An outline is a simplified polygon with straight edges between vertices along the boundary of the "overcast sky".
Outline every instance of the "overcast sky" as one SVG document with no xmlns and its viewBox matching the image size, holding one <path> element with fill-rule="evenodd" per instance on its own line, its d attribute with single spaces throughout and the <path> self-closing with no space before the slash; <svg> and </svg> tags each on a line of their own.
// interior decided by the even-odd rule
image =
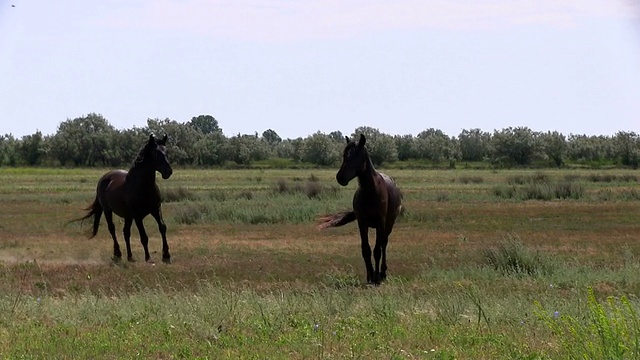
<svg viewBox="0 0 640 360">
<path fill-rule="evenodd" d="M 99 112 L 117 129 L 145 126 L 147 118 L 169 118 L 183 123 L 200 114 L 213 115 L 227 136 L 273 129 L 283 138 L 305 137 L 317 131 L 351 133 L 357 126 L 371 126 L 389 134 L 414 134 L 432 127 L 456 137 L 462 129 L 480 128 L 486 131 L 524 125 L 538 131 L 556 130 L 563 133 L 609 135 L 621 130 L 640 132 L 640 12 L 631 0 L 336 0 L 314 1 L 282 0 L 265 1 L 243 0 L 152 0 L 102 1 L 0 0 L 0 134 L 10 133 L 18 137 L 39 131 L 52 135 L 61 121 Z"/>
</svg>

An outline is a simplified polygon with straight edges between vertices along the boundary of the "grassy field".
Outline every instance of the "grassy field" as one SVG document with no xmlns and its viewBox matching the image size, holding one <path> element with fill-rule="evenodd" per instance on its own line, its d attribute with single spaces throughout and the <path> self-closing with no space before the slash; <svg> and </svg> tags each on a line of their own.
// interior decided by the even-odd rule
<svg viewBox="0 0 640 360">
<path fill-rule="evenodd" d="M 154 262 L 111 262 L 112 244 L 104 219 L 97 236 L 88 240 L 89 223 L 64 225 L 69 220 L 81 216 L 94 197 L 96 182 L 106 169 L 0 169 L 0 358 L 230 358 L 493 359 L 640 358 L 640 186 L 640 171 L 623 170 L 388 170 L 402 188 L 406 211 L 391 235 L 388 250 L 389 279 L 379 287 L 364 285 L 365 271 L 355 224 L 319 231 L 314 224 L 318 215 L 349 209 L 356 181 L 343 189 L 335 182 L 335 170 L 176 170 L 170 180 L 158 180 L 165 199 L 163 206 L 173 264 L 160 263 L 161 240 L 152 217 L 145 220 Z M 136 259 L 144 259 L 135 228 L 131 245 Z M 116 222 L 122 247 L 121 219 Z"/>
</svg>

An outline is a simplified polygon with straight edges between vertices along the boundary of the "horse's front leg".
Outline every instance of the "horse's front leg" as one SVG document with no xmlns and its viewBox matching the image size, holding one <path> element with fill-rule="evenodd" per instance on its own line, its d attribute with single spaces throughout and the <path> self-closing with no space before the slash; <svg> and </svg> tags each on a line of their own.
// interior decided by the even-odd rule
<svg viewBox="0 0 640 360">
<path fill-rule="evenodd" d="M 136 218 L 135 221 L 137 227 L 139 232 L 141 244 L 142 244 L 145 254 L 145 261 L 149 262 L 151 257 L 148 248 L 148 236 L 146 233 L 143 222 L 143 218 Z"/>
<path fill-rule="evenodd" d="M 379 276 L 379 281 L 384 281 L 386 278 L 387 265 L 386 262 L 386 248 L 388 243 L 389 233 L 385 232 L 379 232 L 383 235 L 377 236 L 376 245 L 377 250 L 379 243 L 379 247 L 381 254 L 381 260 Z M 378 267 L 378 257 L 376 260 L 376 270 Z"/>
<path fill-rule="evenodd" d="M 162 253 L 162 261 L 166 263 L 171 263 L 168 243 L 166 237 L 166 232 L 167 228 L 163 220 L 162 215 L 160 207 L 158 210 L 151 213 L 151 214 L 157 222 L 162 239 L 163 244 Z"/>
<path fill-rule="evenodd" d="M 361 240 L 361 244 L 362 256 L 364 260 L 366 268 L 367 274 L 367 282 L 369 283 L 373 282 L 374 283 L 377 281 L 374 277 L 374 273 L 371 258 L 371 249 L 368 240 L 368 227 L 364 224 L 358 224 Z"/>
</svg>

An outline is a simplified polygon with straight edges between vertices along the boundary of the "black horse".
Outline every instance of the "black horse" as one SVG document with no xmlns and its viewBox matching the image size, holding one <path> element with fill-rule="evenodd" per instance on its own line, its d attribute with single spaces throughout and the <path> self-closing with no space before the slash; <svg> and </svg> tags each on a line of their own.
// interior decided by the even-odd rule
<svg viewBox="0 0 640 360">
<path fill-rule="evenodd" d="M 367 281 L 378 284 L 386 278 L 386 249 L 389 237 L 396 219 L 401 210 L 402 195 L 392 178 L 382 173 L 376 171 L 365 147 L 366 139 L 362 133 L 357 144 L 346 137 L 347 144 L 343 153 L 343 162 L 336 176 L 337 183 L 345 187 L 353 178 L 357 177 L 359 185 L 354 195 L 353 202 L 353 210 L 323 217 L 319 226 L 321 228 L 341 226 L 356 220 L 360 231 L 362 254 L 365 262 L 367 273 Z M 370 227 L 376 229 L 376 240 L 374 249 L 375 269 L 372 265 L 371 258 L 371 250 L 368 239 L 368 231 Z"/>
<path fill-rule="evenodd" d="M 88 212 L 85 216 L 71 221 L 81 221 L 93 217 L 93 226 L 91 238 L 96 235 L 100 224 L 100 219 L 103 212 L 114 244 L 113 252 L 114 260 L 119 261 L 122 256 L 116 235 L 115 226 L 113 222 L 113 213 L 125 219 L 123 232 L 127 250 L 127 257 L 129 261 L 133 261 L 133 257 L 130 244 L 131 227 L 134 220 L 139 231 L 141 243 L 144 249 L 146 262 L 151 260 L 148 248 L 148 238 L 142 221 L 150 213 L 156 221 L 163 241 L 162 258 L 163 262 L 170 263 L 170 255 L 166 235 L 166 226 L 162 218 L 161 205 L 161 196 L 156 181 L 156 171 L 160 172 L 163 179 L 168 179 L 172 174 L 172 169 L 167 159 L 166 148 L 167 134 L 160 140 L 156 140 L 152 134 L 139 152 L 132 166 L 128 172 L 123 170 L 113 170 L 108 172 L 99 179 L 97 186 L 97 193 L 93 204 L 87 208 Z"/>
</svg>

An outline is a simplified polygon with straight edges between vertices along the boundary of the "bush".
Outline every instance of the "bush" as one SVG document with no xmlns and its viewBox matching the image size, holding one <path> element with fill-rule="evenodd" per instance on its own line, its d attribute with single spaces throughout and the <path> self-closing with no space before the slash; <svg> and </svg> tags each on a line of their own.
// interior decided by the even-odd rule
<svg viewBox="0 0 640 360">
<path fill-rule="evenodd" d="M 506 275 L 527 275 L 531 276 L 544 275 L 548 275 L 552 273 L 553 267 L 550 260 L 537 251 L 534 252 L 526 248 L 517 237 L 510 236 L 509 238 L 502 242 L 496 247 L 484 250 L 484 256 L 486 263 L 502 273 Z"/>
<path fill-rule="evenodd" d="M 468 176 L 464 175 L 466 176 L 460 176 L 456 181 L 464 184 L 468 184 L 471 183 L 476 184 L 483 183 L 485 179 L 479 176 Z"/>
<path fill-rule="evenodd" d="M 631 174 L 618 175 L 614 174 L 594 174 L 587 175 L 587 179 L 592 182 L 608 182 L 606 183 L 613 182 L 639 182 L 640 180 L 638 176 Z"/>
<path fill-rule="evenodd" d="M 194 192 L 183 186 L 172 188 L 168 188 L 161 190 L 161 196 L 164 202 L 177 202 L 185 200 L 196 200 L 198 197 Z"/>
<path fill-rule="evenodd" d="M 507 178 L 507 183 L 511 185 L 537 184 L 546 183 L 550 182 L 550 177 L 546 174 L 541 172 L 537 172 L 536 174 L 526 176 L 522 175 L 517 175 L 511 176 Z"/>
<path fill-rule="evenodd" d="M 175 221 L 179 224 L 183 224 L 190 225 L 195 224 L 200 222 L 208 216 L 209 212 L 209 208 L 204 205 L 195 203 L 188 203 L 178 208 L 174 216 Z"/>
<path fill-rule="evenodd" d="M 274 192 L 279 194 L 288 193 L 289 191 L 289 186 L 288 182 L 284 179 L 278 179 L 274 188 Z"/>
<path fill-rule="evenodd" d="M 323 190 L 322 185 L 316 182 L 310 182 L 307 182 L 305 191 L 307 196 L 310 198 L 319 198 Z"/>
</svg>

